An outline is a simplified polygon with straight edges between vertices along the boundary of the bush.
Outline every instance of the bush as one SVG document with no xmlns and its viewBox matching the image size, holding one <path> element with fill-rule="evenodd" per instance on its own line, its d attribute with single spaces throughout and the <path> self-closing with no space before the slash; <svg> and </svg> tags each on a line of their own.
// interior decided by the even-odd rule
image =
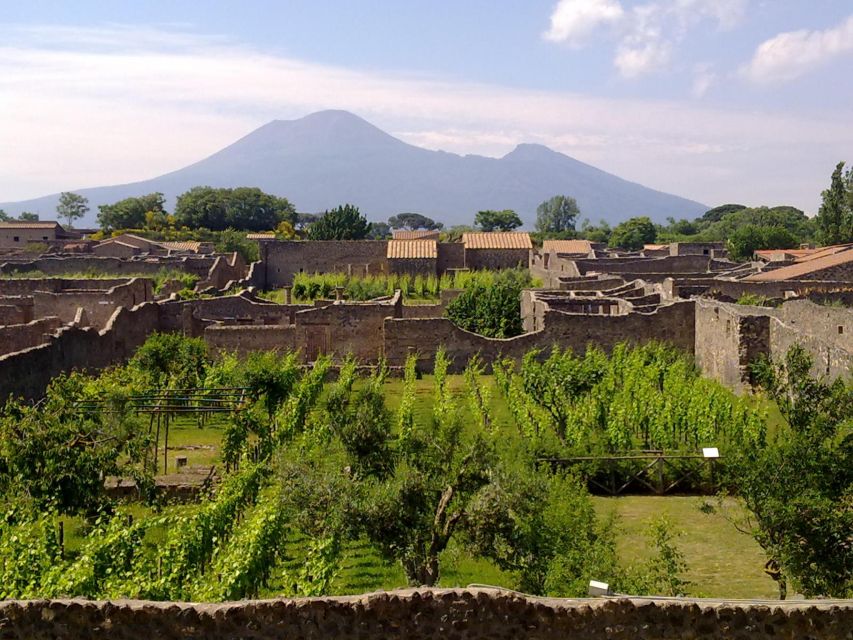
<svg viewBox="0 0 853 640">
<path fill-rule="evenodd" d="M 448 318 L 460 328 L 492 338 L 508 338 L 522 333 L 522 324 L 520 312 L 520 299 L 522 287 L 518 281 L 508 277 L 488 286 L 478 283 L 468 287 L 454 300 L 448 306 L 446 312 Z"/>
</svg>

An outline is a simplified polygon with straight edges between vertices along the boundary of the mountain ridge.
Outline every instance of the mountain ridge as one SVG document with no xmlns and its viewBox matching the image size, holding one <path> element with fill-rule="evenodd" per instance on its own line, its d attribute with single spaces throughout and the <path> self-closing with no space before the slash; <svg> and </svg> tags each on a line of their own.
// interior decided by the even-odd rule
<svg viewBox="0 0 853 640">
<path fill-rule="evenodd" d="M 272 120 L 212 154 L 180 169 L 138 182 L 73 190 L 89 198 L 91 210 L 81 224 L 92 224 L 99 205 L 156 191 L 164 192 L 170 211 L 177 196 L 195 185 L 222 187 L 253 186 L 290 199 L 299 211 L 318 212 L 348 201 L 358 206 L 371 220 L 382 220 L 401 211 L 416 211 L 449 224 L 470 224 L 479 209 L 516 209 L 528 228 L 533 224 L 537 204 L 559 193 L 576 197 L 583 217 L 615 224 L 633 215 L 648 215 L 660 223 L 667 217 L 695 217 L 708 209 L 706 205 L 631 182 L 537 143 L 521 143 L 500 158 L 427 150 L 396 138 L 353 113 L 328 109 L 293 120 Z M 46 220 L 53 217 L 59 193 L 29 200 L 0 204 L 11 215 L 33 210 Z"/>
</svg>

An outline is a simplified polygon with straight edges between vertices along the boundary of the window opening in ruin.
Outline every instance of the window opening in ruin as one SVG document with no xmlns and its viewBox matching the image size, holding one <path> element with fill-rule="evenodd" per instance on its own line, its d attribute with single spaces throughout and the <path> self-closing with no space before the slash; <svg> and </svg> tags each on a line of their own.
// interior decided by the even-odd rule
<svg viewBox="0 0 853 640">
<path fill-rule="evenodd" d="M 841 335 L 842 335 L 844 331 L 842 325 L 838 325 L 838 334 Z"/>
</svg>

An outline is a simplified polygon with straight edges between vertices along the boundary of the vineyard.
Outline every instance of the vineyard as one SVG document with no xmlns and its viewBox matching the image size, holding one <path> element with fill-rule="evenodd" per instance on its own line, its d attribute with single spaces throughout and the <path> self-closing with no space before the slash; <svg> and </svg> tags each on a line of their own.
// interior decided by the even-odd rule
<svg viewBox="0 0 853 640">
<path fill-rule="evenodd" d="M 764 418 L 724 389 L 700 377 L 687 359 L 664 346 L 619 347 L 610 357 L 593 349 L 582 355 L 559 351 L 529 354 L 522 363 L 501 362 L 492 375 L 474 358 L 462 376 L 448 377 L 448 358 L 439 350 L 429 382 L 422 380 L 413 355 L 397 379 L 383 366 L 365 373 L 352 358 L 335 367 L 324 357 L 305 370 L 294 355 L 255 354 L 243 362 L 228 356 L 212 362 L 199 341 L 167 335 L 153 337 L 128 364 L 94 378 L 76 374 L 55 381 L 45 400 L 34 408 L 11 403 L 3 409 L 0 471 L 6 513 L 0 525 L 0 594 L 4 598 L 83 597 L 218 601 L 273 594 L 307 596 L 410 584 L 433 585 L 446 580 L 489 581 L 534 593 L 565 596 L 583 595 L 589 578 L 611 575 L 613 583 L 633 592 L 682 594 L 687 583 L 673 577 L 685 568 L 665 522 L 656 524 L 651 556 L 626 563 L 617 557 L 614 522 L 599 515 L 577 472 L 553 471 L 539 463 L 543 456 L 612 453 L 641 447 L 690 452 L 701 446 L 760 447 L 764 439 Z M 198 433 L 217 430 L 221 482 L 195 504 L 164 504 L 148 490 L 155 472 L 160 434 L 129 400 L 159 389 L 241 389 L 239 405 L 214 419 L 194 417 Z M 108 473 L 136 478 L 143 502 L 118 504 L 104 496 L 102 482 Z"/>
<path fill-rule="evenodd" d="M 436 301 L 444 290 L 469 288 L 475 286 L 489 287 L 500 281 L 509 281 L 516 282 L 522 287 L 538 286 L 526 269 L 508 269 L 497 271 L 459 271 L 438 276 L 433 275 L 383 274 L 363 276 L 349 276 L 343 273 L 314 274 L 298 273 L 294 275 L 292 294 L 295 302 L 310 302 L 317 299 L 334 299 L 336 287 L 342 287 L 347 300 L 362 301 L 393 294 L 395 290 L 400 290 L 405 299 L 424 301 Z M 284 292 L 280 289 L 263 295 L 269 299 L 280 303 L 284 301 Z"/>
</svg>

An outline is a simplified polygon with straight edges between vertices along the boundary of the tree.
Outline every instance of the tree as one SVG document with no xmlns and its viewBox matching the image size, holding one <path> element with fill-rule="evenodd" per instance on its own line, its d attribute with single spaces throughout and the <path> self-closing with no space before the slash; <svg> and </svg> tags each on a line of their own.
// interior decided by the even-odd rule
<svg viewBox="0 0 853 640">
<path fill-rule="evenodd" d="M 608 223 L 602 219 L 597 227 L 592 225 L 590 221 L 586 218 L 582 220 L 579 236 L 593 242 L 599 242 L 605 244 L 609 243 L 612 230 Z"/>
<path fill-rule="evenodd" d="M 727 244 L 730 257 L 736 260 L 747 260 L 751 259 L 756 250 L 767 249 L 780 249 L 793 248 L 797 246 L 798 240 L 796 236 L 785 228 L 777 226 L 769 227 L 765 226 L 747 225 L 737 229 L 729 236 Z"/>
<path fill-rule="evenodd" d="M 657 230 L 655 226 L 647 216 L 631 218 L 621 223 L 614 228 L 610 237 L 610 245 L 619 248 L 635 251 L 641 249 L 646 244 L 654 242 L 657 236 Z"/>
<path fill-rule="evenodd" d="M 294 207 L 287 199 L 268 194 L 257 188 L 242 187 L 233 189 L 199 186 L 191 189 L 178 197 L 175 209 L 175 217 L 177 224 L 194 229 L 203 228 L 214 230 L 223 230 L 228 228 L 251 231 L 266 231 L 274 229 L 284 220 L 295 224 L 296 214 Z"/>
<path fill-rule="evenodd" d="M 346 204 L 327 211 L 315 222 L 308 228 L 308 239 L 313 240 L 357 240 L 366 238 L 370 230 L 370 224 L 355 205 Z"/>
<path fill-rule="evenodd" d="M 137 197 L 129 197 L 112 204 L 99 206 L 99 212 L 97 216 L 98 223 L 103 230 L 110 231 L 124 229 L 139 229 L 146 227 L 155 228 L 149 224 L 149 217 L 152 223 L 155 222 L 154 214 L 160 214 L 165 221 L 165 196 L 159 192 L 149 194 Z M 148 216 L 149 212 L 153 216 Z"/>
<path fill-rule="evenodd" d="M 701 220 L 709 222 L 714 222 L 718 221 L 728 214 L 740 211 L 747 208 L 745 205 L 737 204 L 724 204 L 709 210 L 702 215 Z"/>
<path fill-rule="evenodd" d="M 732 519 L 740 529 L 752 535 L 768 556 L 767 571 L 779 581 L 780 597 L 785 598 L 788 579 L 807 597 L 822 595 L 844 598 L 853 595 L 853 542 L 850 537 L 853 526 L 853 433 L 849 430 L 853 420 L 853 385 L 840 379 L 830 382 L 811 377 L 812 359 L 801 346 L 796 345 L 787 352 L 783 362 L 758 361 L 751 367 L 755 380 L 777 404 L 785 423 L 765 446 L 740 447 L 727 454 L 726 466 L 748 511 L 747 518 Z"/>
<path fill-rule="evenodd" d="M 522 222 L 516 212 L 509 209 L 503 210 L 486 210 L 478 212 L 475 217 L 475 225 L 485 232 L 498 231 L 506 232 L 521 226 Z"/>
<path fill-rule="evenodd" d="M 88 203 L 88 199 L 78 194 L 70 192 L 63 192 L 60 196 L 59 203 L 56 210 L 59 217 L 66 220 L 67 226 L 71 228 L 74 220 L 84 217 L 89 210 Z"/>
<path fill-rule="evenodd" d="M 845 163 L 839 162 L 832 174 L 830 187 L 822 192 L 822 202 L 816 220 L 818 228 L 820 241 L 826 245 L 841 244 L 853 241 L 853 208 L 851 204 L 853 197 L 853 170 L 848 171 L 846 176 L 843 171 Z"/>
<path fill-rule="evenodd" d="M 4 210 L 0 209 L 0 222 L 8 222 L 12 220 L 12 219 Z"/>
<path fill-rule="evenodd" d="M 39 221 L 39 215 L 35 213 L 29 212 L 23 212 L 18 216 L 18 220 L 21 221 L 35 222 Z"/>
<path fill-rule="evenodd" d="M 394 229 L 401 229 L 416 230 L 420 229 L 431 230 L 439 230 L 443 228 L 443 224 L 421 214 L 415 213 L 401 213 L 395 216 L 391 216 L 388 220 L 390 227 Z"/>
<path fill-rule="evenodd" d="M 391 227 L 389 224 L 381 222 L 371 222 L 368 236 L 370 239 L 379 240 L 387 239 L 392 236 Z"/>
<path fill-rule="evenodd" d="M 537 208 L 536 230 L 541 233 L 561 233 L 575 230 L 575 221 L 580 212 L 575 199 L 564 195 L 557 195 L 539 204 Z"/>
<path fill-rule="evenodd" d="M 521 279 L 508 275 L 498 278 L 491 286 L 479 282 L 467 288 L 447 306 L 446 315 L 455 324 L 461 328 L 492 338 L 508 338 L 522 333 L 522 325 L 520 311 L 520 301 L 523 284 Z"/>
</svg>

